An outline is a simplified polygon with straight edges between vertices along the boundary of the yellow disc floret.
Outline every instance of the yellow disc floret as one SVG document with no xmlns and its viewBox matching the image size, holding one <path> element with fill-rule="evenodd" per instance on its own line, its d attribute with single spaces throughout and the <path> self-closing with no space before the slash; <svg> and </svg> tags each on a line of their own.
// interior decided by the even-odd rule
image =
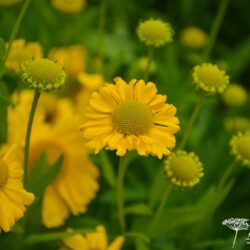
<svg viewBox="0 0 250 250">
<path fill-rule="evenodd" d="M 248 95 L 247 94 L 246 90 L 241 86 L 237 84 L 230 84 L 226 89 L 223 94 L 222 96 L 223 100 L 228 106 L 237 107 L 242 106 L 247 100 Z"/>
<path fill-rule="evenodd" d="M 203 168 L 202 164 L 197 156 L 193 153 L 188 153 L 184 151 L 177 151 L 176 153 L 172 153 L 169 158 L 165 161 L 165 169 L 167 177 L 168 177 L 173 185 L 181 187 L 192 187 L 199 183 L 200 180 L 203 175 Z"/>
<path fill-rule="evenodd" d="M 146 45 L 155 47 L 159 47 L 165 44 L 165 43 L 172 42 L 173 31 L 170 24 L 162 21 L 163 20 L 157 20 L 151 19 L 140 23 L 137 29 L 137 33 L 140 40 L 146 43 Z"/>
<path fill-rule="evenodd" d="M 130 100 L 120 103 L 114 112 L 112 116 L 112 120 L 117 131 L 124 134 L 129 135 L 140 135 L 146 133 L 153 125 L 153 121 L 151 112 L 147 106 L 143 104 L 133 100 Z"/>
<path fill-rule="evenodd" d="M 229 83 L 229 78 L 225 73 L 225 71 L 219 69 L 217 65 L 215 65 L 208 63 L 203 63 L 203 64 L 195 66 L 193 70 L 192 79 L 193 77 L 193 84 L 194 84 L 201 90 L 208 94 L 222 93 L 225 89 L 226 87 Z"/>
<path fill-rule="evenodd" d="M 245 165 L 249 167 L 250 167 L 250 131 L 243 133 L 238 133 L 237 135 L 233 136 L 232 141 L 231 139 L 230 144 L 232 149 L 232 153 L 236 156 L 237 160 L 239 160 Z"/>
<path fill-rule="evenodd" d="M 181 32 L 180 39 L 181 43 L 185 46 L 194 49 L 198 49 L 202 48 L 206 45 L 208 41 L 208 37 L 206 33 L 198 27 L 191 26 L 186 28 Z"/>
<path fill-rule="evenodd" d="M 36 90 L 43 91 L 48 91 L 61 88 L 64 86 L 66 75 L 62 68 L 52 61 L 48 59 L 42 58 L 40 59 L 30 60 L 26 62 L 21 66 L 22 74 L 22 80 L 31 88 L 38 89 Z"/>
<path fill-rule="evenodd" d="M 7 181 L 8 177 L 8 168 L 4 161 L 1 158 L 0 160 L 0 189 L 3 188 Z"/>
</svg>

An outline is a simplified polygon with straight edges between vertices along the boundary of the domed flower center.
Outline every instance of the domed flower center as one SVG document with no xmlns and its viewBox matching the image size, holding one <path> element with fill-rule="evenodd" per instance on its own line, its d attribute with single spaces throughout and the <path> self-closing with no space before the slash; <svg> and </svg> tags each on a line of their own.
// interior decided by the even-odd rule
<svg viewBox="0 0 250 250">
<path fill-rule="evenodd" d="M 3 188 L 7 181 L 8 177 L 8 168 L 4 161 L 0 159 L 0 188 Z"/>
<path fill-rule="evenodd" d="M 196 161 L 189 156 L 187 155 L 182 155 L 174 158 L 172 162 L 172 170 L 174 174 L 172 175 L 176 176 L 176 178 L 188 181 L 192 181 L 195 178 L 199 176 L 200 169 Z"/>
<path fill-rule="evenodd" d="M 243 136 L 238 139 L 238 149 L 239 155 L 240 153 L 242 157 L 250 161 L 250 135 L 245 135 L 247 136 Z"/>
<path fill-rule="evenodd" d="M 40 59 L 36 59 L 34 60 L 28 65 L 27 70 L 32 76 L 35 80 L 40 81 L 41 81 L 44 83 L 50 83 L 57 80 L 61 75 L 61 69 L 57 64 L 52 61 L 47 59 L 42 58 Z"/>
<path fill-rule="evenodd" d="M 207 66 L 202 66 L 197 73 L 198 76 L 200 81 L 212 87 L 217 87 L 225 83 L 226 79 L 225 78 L 224 72 L 222 71 L 218 68 L 212 65 L 205 65 Z"/>
<path fill-rule="evenodd" d="M 149 129 L 153 126 L 153 118 L 150 109 L 145 105 L 136 101 L 132 100 L 128 100 L 123 102 L 119 104 L 115 111 L 113 112 L 112 119 L 114 125 L 117 131 L 123 134 L 128 135 L 141 135 L 147 133 Z"/>
</svg>

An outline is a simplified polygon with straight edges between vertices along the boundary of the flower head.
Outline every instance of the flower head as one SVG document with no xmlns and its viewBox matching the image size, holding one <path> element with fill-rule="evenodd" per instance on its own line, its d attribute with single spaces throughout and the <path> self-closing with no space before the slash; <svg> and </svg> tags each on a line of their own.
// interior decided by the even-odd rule
<svg viewBox="0 0 250 250">
<path fill-rule="evenodd" d="M 227 219 L 222 222 L 222 225 L 227 225 L 230 229 L 235 230 L 248 230 L 249 226 L 248 222 L 249 220 L 250 219 L 238 218 L 229 218 L 231 219 Z"/>
<path fill-rule="evenodd" d="M 87 51 L 83 46 L 79 45 L 73 45 L 69 47 L 64 47 L 54 48 L 50 50 L 48 58 L 56 62 L 65 69 L 66 74 L 72 79 L 77 79 L 77 78 L 80 73 L 85 71 L 86 67 L 86 63 Z"/>
<path fill-rule="evenodd" d="M 167 43 L 172 42 L 173 32 L 172 28 L 170 24 L 160 20 L 149 19 L 140 23 L 137 29 L 137 33 L 139 38 L 142 42 L 145 42 L 147 46 L 159 47 Z"/>
<path fill-rule="evenodd" d="M 250 120 L 244 117 L 229 117 L 224 120 L 224 127 L 226 131 L 231 133 L 232 132 L 242 132 L 250 130 Z"/>
<path fill-rule="evenodd" d="M 202 64 L 194 67 L 192 76 L 193 80 L 193 84 L 195 85 L 201 90 L 208 94 L 222 93 L 225 89 L 226 87 L 229 83 L 229 78 L 225 73 L 224 71 L 219 69 L 217 65 L 215 65 L 208 63 L 204 63 Z"/>
<path fill-rule="evenodd" d="M 86 121 L 81 127 L 83 134 L 87 141 L 87 147 L 97 153 L 103 148 L 110 150 L 117 150 L 116 155 L 121 156 L 125 155 L 127 151 L 136 150 L 141 155 L 147 155 L 151 154 L 160 158 L 164 155 L 169 155 L 172 149 L 175 145 L 175 139 L 174 135 L 179 129 L 179 119 L 175 116 L 176 108 L 172 105 L 166 103 L 166 96 L 157 94 L 157 90 L 155 84 L 151 82 L 145 84 L 144 80 L 131 80 L 128 84 L 118 77 L 114 79 L 116 84 L 107 84 L 100 88 L 98 92 L 94 92 L 91 97 L 86 113 Z"/>
<path fill-rule="evenodd" d="M 62 12 L 67 13 L 69 14 L 78 12 L 82 10 L 85 6 L 86 5 L 86 1 L 84 0 L 51 0 L 51 3 L 54 8 Z"/>
<path fill-rule="evenodd" d="M 248 131 L 244 133 L 239 132 L 238 134 L 233 136 L 230 142 L 232 152 L 236 157 L 237 160 L 239 160 L 245 165 L 249 167 L 250 167 L 250 132 Z"/>
<path fill-rule="evenodd" d="M 121 249 L 125 239 L 124 238 L 123 236 L 118 236 L 109 246 L 108 243 L 107 234 L 104 226 L 101 225 L 97 227 L 95 232 L 88 233 L 84 236 L 79 234 L 66 238 L 63 241 L 63 246 L 59 249 L 61 250 L 65 250 L 69 249 L 76 250 L 80 249 L 89 250 L 94 250 L 92 249 L 101 250 L 119 250 Z"/>
<path fill-rule="evenodd" d="M 197 49 L 203 48 L 207 44 L 208 40 L 208 35 L 201 29 L 198 27 L 192 26 L 186 28 L 181 32 L 180 39 L 181 43 L 185 46 L 190 48 Z"/>
<path fill-rule="evenodd" d="M 242 106 L 247 100 L 248 95 L 247 94 L 246 90 L 240 85 L 236 84 L 229 84 L 227 88 L 225 90 L 222 96 L 223 101 L 229 106 L 236 107 Z"/>
<path fill-rule="evenodd" d="M 7 232 L 11 230 L 16 221 L 23 217 L 26 209 L 26 206 L 31 204 L 34 199 L 34 195 L 26 191 L 23 187 L 22 179 L 23 175 L 23 171 L 21 163 L 21 159 L 19 159 L 19 154 L 17 146 L 12 146 L 3 157 L 4 158 L 0 157 L 0 212 L 0 230 Z"/>
<path fill-rule="evenodd" d="M 62 68 L 52 61 L 48 59 L 42 58 L 40 59 L 28 60 L 21 66 L 22 74 L 22 80 L 31 88 L 36 89 L 40 91 L 49 91 L 59 89 L 63 87 L 65 83 L 66 74 Z"/>
<path fill-rule="evenodd" d="M 14 40 L 10 49 L 10 51 L 5 64 L 6 64 L 7 69 L 14 72 L 15 73 L 19 73 L 21 65 L 26 61 L 32 59 L 42 58 L 43 54 L 41 45 L 37 42 L 27 42 L 23 39 L 16 39 L 18 40 Z"/>
<path fill-rule="evenodd" d="M 104 83 L 104 77 L 102 75 L 98 74 L 91 74 L 83 73 L 83 72 L 78 75 L 78 80 L 84 88 L 92 92 L 93 91 L 98 90 Z"/>
<path fill-rule="evenodd" d="M 188 153 L 184 151 L 177 151 L 176 153 L 172 153 L 165 162 L 165 171 L 168 178 L 170 179 L 171 183 L 177 186 L 182 187 L 192 187 L 199 183 L 200 180 L 203 176 L 203 166 L 198 157 L 193 153 Z"/>
</svg>

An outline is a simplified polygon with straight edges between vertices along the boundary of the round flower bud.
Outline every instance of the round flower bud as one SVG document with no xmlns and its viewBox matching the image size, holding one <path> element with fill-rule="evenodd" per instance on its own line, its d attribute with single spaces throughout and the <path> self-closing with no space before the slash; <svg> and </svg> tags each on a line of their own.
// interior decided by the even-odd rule
<svg viewBox="0 0 250 250">
<path fill-rule="evenodd" d="M 173 31 L 170 24 L 162 21 L 163 20 L 157 20 L 151 19 L 140 23 L 137 29 L 137 33 L 139 38 L 142 42 L 145 42 L 147 46 L 159 47 L 169 42 L 172 42 L 173 32 Z"/>
<path fill-rule="evenodd" d="M 203 63 L 203 64 L 195 66 L 193 70 L 192 79 L 193 77 L 193 84 L 197 86 L 197 88 L 206 93 L 207 94 L 211 94 L 222 93 L 225 89 L 229 83 L 229 78 L 225 73 L 225 71 L 219 69 L 217 65 L 215 65 L 208 63 Z"/>
<path fill-rule="evenodd" d="M 246 90 L 241 86 L 237 84 L 230 84 L 226 89 L 223 94 L 222 97 L 223 101 L 229 106 L 236 107 L 242 106 L 247 100 L 248 95 L 247 94 Z"/>
<path fill-rule="evenodd" d="M 175 153 L 172 153 L 165 162 L 165 171 L 167 176 L 170 180 L 172 184 L 179 187 L 183 187 L 190 188 L 194 186 L 199 183 L 204 174 L 203 173 L 203 166 L 199 159 L 193 152 L 189 153 L 180 150 Z"/>
<path fill-rule="evenodd" d="M 30 88 L 35 89 L 41 91 L 50 91 L 62 88 L 64 86 L 65 82 L 66 75 L 63 69 L 55 63 L 49 59 L 41 58 L 42 59 L 27 60 L 21 67 L 21 77 L 22 79 Z"/>
<path fill-rule="evenodd" d="M 250 167 L 250 133 L 249 131 L 244 133 L 239 132 L 238 134 L 233 136 L 230 142 L 230 147 L 231 145 L 232 152 L 236 157 L 236 159 L 242 162 L 242 164 L 247 166 Z"/>
</svg>

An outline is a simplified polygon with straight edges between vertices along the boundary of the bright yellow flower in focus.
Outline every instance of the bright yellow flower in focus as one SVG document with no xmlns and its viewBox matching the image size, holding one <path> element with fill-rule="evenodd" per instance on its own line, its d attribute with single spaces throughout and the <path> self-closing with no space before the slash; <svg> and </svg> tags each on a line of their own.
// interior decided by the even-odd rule
<svg viewBox="0 0 250 250">
<path fill-rule="evenodd" d="M 79 234 L 66 238 L 63 241 L 63 246 L 59 249 L 62 250 L 69 250 L 67 249 L 76 250 L 121 250 L 125 239 L 124 238 L 123 236 L 118 236 L 109 246 L 108 243 L 107 234 L 104 226 L 101 225 L 97 227 L 95 232 L 88 233 L 84 236 Z"/>
<path fill-rule="evenodd" d="M 209 94 L 222 93 L 225 89 L 229 83 L 229 78 L 225 73 L 225 71 L 219 69 L 217 65 L 215 65 L 208 63 L 203 63 L 203 64 L 195 66 L 193 70 L 192 79 L 193 77 L 193 84 L 197 86 L 197 88 L 204 92 L 204 93 Z"/>
<path fill-rule="evenodd" d="M 51 60 L 55 61 L 64 68 L 68 76 L 73 79 L 77 79 L 78 75 L 86 70 L 86 63 L 87 51 L 83 46 L 79 45 L 75 45 L 68 47 L 54 48 L 49 52 L 49 56 L 48 56 Z"/>
<path fill-rule="evenodd" d="M 31 169 L 38 159 L 41 153 L 45 151 L 49 165 L 52 165 L 62 153 L 64 157 L 63 165 L 56 178 L 47 188 L 43 196 L 42 209 L 42 221 L 45 226 L 50 228 L 59 226 L 63 224 L 70 214 L 77 215 L 86 212 L 88 204 L 95 198 L 99 186 L 97 180 L 99 173 L 97 169 L 88 158 L 87 152 L 84 146 L 84 141 L 78 129 L 80 122 L 80 118 L 74 111 L 69 100 L 62 99 L 58 100 L 48 95 L 44 95 L 39 103 L 33 125 L 30 144 L 30 154 L 29 165 Z M 9 142 L 16 141 L 24 148 L 24 138 L 28 116 L 27 110 L 29 109 L 32 92 L 23 92 L 19 97 L 19 101 L 17 105 L 9 109 Z M 53 102 L 56 107 L 53 107 Z"/>
<path fill-rule="evenodd" d="M 150 82 L 146 84 L 143 80 L 132 80 L 127 84 L 122 78 L 118 77 L 114 79 L 116 84 L 106 84 L 98 90 L 100 92 L 94 92 L 91 97 L 88 108 L 86 110 L 86 121 L 81 127 L 83 134 L 87 141 L 87 147 L 97 153 L 104 148 L 110 150 L 117 150 L 116 154 L 123 157 L 127 151 L 135 150 L 141 155 L 154 155 L 161 159 L 163 155 L 169 155 L 176 142 L 174 134 L 179 131 L 179 119 L 175 116 L 176 108 L 172 105 L 166 103 L 166 95 L 157 95 L 157 89 L 154 83 Z"/>
<path fill-rule="evenodd" d="M 223 101 L 229 106 L 235 107 L 239 107 L 246 103 L 248 96 L 247 92 L 246 91 L 241 85 L 235 84 L 229 84 L 225 91 L 224 92 L 222 96 Z"/>
<path fill-rule="evenodd" d="M 190 188 L 194 186 L 199 183 L 204 174 L 203 173 L 203 165 L 200 161 L 198 157 L 192 152 L 190 153 L 185 152 L 187 151 L 177 151 L 176 153 L 172 153 L 165 162 L 165 169 L 167 177 L 168 177 L 173 185 L 181 187 L 186 187 Z"/>
<path fill-rule="evenodd" d="M 6 6 L 10 6 L 18 3 L 22 1 L 23 0 L 0 0 L 0 5 Z"/>
<path fill-rule="evenodd" d="M 199 27 L 191 26 L 192 27 L 188 27 L 183 30 L 180 35 L 180 40 L 183 45 L 190 48 L 195 49 L 199 49 L 205 47 L 208 41 L 208 35 L 201 29 Z"/>
<path fill-rule="evenodd" d="M 228 117 L 230 118 L 226 118 L 224 122 L 224 127 L 227 132 L 243 132 L 249 130 L 250 130 L 250 120 L 244 117 L 232 117 L 234 118 Z"/>
<path fill-rule="evenodd" d="M 86 1 L 84 0 L 51 0 L 51 3 L 54 8 L 62 12 L 67 13 L 69 14 L 78 12 L 82 10 L 85 6 L 86 5 Z"/>
<path fill-rule="evenodd" d="M 23 174 L 23 170 L 22 165 L 17 146 L 12 146 L 3 157 L 0 157 L 0 219 L 0 231 L 9 232 L 14 225 L 16 221 L 23 217 L 26 210 L 26 206 L 31 204 L 34 199 L 34 195 L 26 191 L 23 187 L 23 180 L 22 182 Z"/>
<path fill-rule="evenodd" d="M 11 71 L 18 74 L 20 70 L 21 65 L 26 61 L 32 59 L 42 58 L 43 57 L 43 53 L 41 45 L 37 42 L 27 42 L 23 39 L 19 39 L 13 41 L 9 54 L 6 61 L 6 67 Z"/>
<path fill-rule="evenodd" d="M 244 133 L 239 132 L 237 135 L 233 136 L 230 142 L 232 152 L 236 157 L 236 159 L 242 162 L 242 164 L 247 166 L 250 167 L 250 132 L 248 131 Z"/>
<path fill-rule="evenodd" d="M 147 46 L 159 47 L 167 43 L 172 42 L 173 32 L 172 28 L 170 24 L 160 20 L 149 19 L 140 23 L 137 29 L 137 33 L 139 38 L 142 42 L 145 42 Z"/>
</svg>

